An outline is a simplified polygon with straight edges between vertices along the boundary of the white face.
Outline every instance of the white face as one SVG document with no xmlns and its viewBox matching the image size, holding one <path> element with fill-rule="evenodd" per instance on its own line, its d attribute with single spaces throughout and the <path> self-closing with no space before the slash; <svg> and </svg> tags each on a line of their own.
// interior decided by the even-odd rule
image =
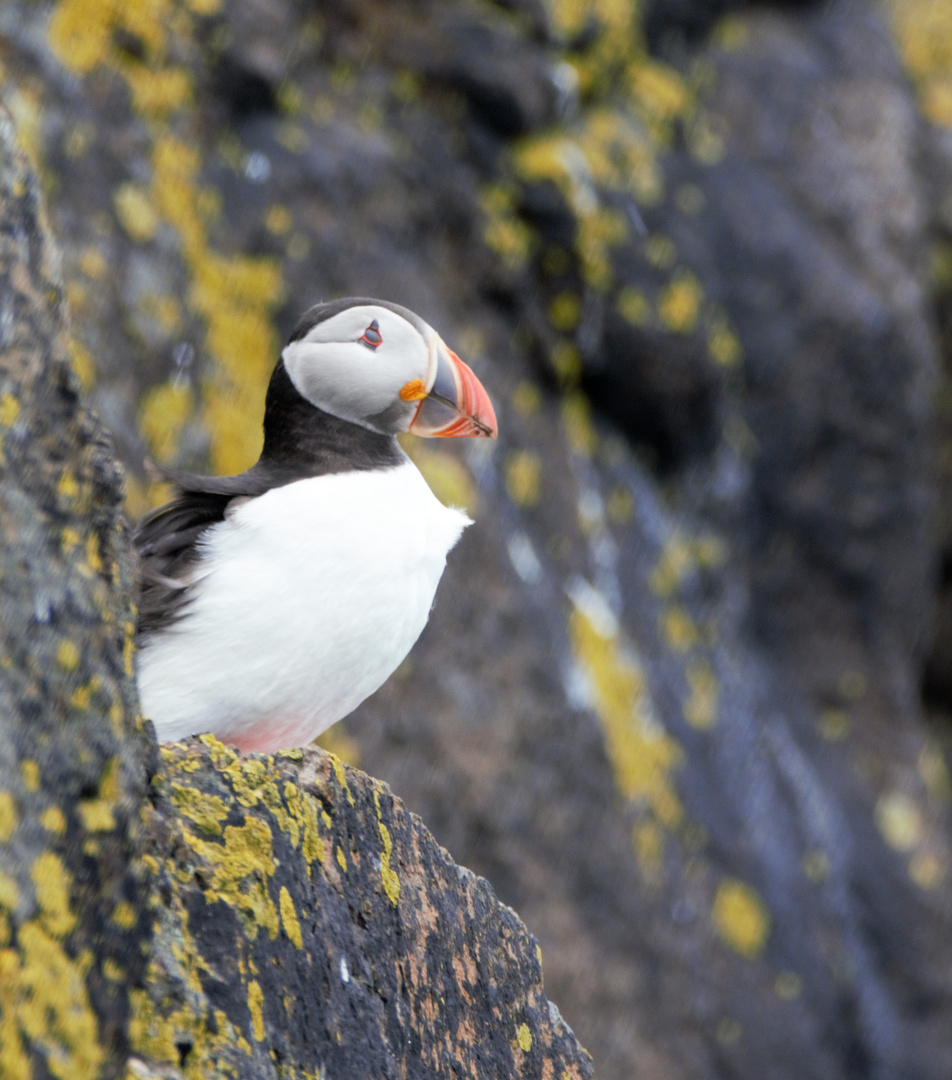
<svg viewBox="0 0 952 1080">
<path fill-rule="evenodd" d="M 378 305 L 366 304 L 351 307 L 318 323 L 302 338 L 287 345 L 282 354 L 286 370 L 297 391 L 312 404 L 337 417 L 388 434 L 406 429 L 413 418 L 418 402 L 401 400 L 399 391 L 414 380 L 427 381 L 430 364 L 429 338 L 435 333 L 424 323 L 425 334 L 396 311 Z"/>
</svg>

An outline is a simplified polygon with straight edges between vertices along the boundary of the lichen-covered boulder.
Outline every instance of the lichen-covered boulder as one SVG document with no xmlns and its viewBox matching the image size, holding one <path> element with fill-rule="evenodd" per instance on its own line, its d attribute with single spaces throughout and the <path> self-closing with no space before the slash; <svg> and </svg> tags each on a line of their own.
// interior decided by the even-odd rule
<svg viewBox="0 0 952 1080">
<path fill-rule="evenodd" d="M 206 735 L 183 747 L 165 748 L 147 824 L 146 861 L 156 874 L 156 932 L 145 988 L 134 993 L 132 1047 L 152 1062 L 179 1066 L 187 1077 L 233 1076 L 253 1078 L 292 1075 L 403 1077 L 591 1077 L 591 1062 L 542 991 L 542 953 L 514 912 L 499 903 L 487 882 L 456 864 L 384 785 L 316 749 L 243 759 Z"/>
</svg>

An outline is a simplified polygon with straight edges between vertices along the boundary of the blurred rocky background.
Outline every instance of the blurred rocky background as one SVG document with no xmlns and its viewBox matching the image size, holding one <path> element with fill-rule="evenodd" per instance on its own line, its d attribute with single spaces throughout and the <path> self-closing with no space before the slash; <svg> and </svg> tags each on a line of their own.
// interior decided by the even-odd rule
<svg viewBox="0 0 952 1080">
<path fill-rule="evenodd" d="M 496 447 L 407 445 L 439 496 L 469 508 L 476 521 L 451 559 L 429 627 L 408 662 L 379 694 L 321 741 L 392 787 L 459 862 L 484 875 L 541 942 L 545 987 L 607 1080 L 627 1078 L 947 1078 L 952 1072 L 952 844 L 948 758 L 952 726 L 952 10 L 940 0 L 778 2 L 675 0 L 129 0 L 8 0 L 0 8 L 1 93 L 42 181 L 64 265 L 75 371 L 126 461 L 130 517 L 162 498 L 143 462 L 235 473 L 255 460 L 265 382 L 295 316 L 312 301 L 350 293 L 386 297 L 418 310 L 474 368 L 494 397 L 502 434 Z"/>
</svg>

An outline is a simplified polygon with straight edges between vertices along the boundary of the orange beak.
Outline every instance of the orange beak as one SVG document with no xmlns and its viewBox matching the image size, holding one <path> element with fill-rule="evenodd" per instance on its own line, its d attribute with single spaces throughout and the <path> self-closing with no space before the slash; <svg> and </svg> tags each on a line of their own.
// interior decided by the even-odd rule
<svg viewBox="0 0 952 1080">
<path fill-rule="evenodd" d="M 430 342 L 430 368 L 428 380 L 429 388 L 421 398 L 415 416 L 409 426 L 409 431 L 421 437 L 482 437 L 495 438 L 497 434 L 497 422 L 492 404 L 485 389 L 470 368 L 435 334 Z"/>
</svg>

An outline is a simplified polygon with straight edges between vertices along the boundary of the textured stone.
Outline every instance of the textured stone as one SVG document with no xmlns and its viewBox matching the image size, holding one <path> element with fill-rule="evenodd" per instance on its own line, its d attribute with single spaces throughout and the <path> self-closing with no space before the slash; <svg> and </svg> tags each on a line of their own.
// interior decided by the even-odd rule
<svg viewBox="0 0 952 1080">
<path fill-rule="evenodd" d="M 58 255 L 47 230 L 37 181 L 18 145 L 10 114 L 0 111 L 0 611 L 0 1074 L 88 1078 L 118 1075 L 128 1049 L 129 989 L 143 975 L 150 920 L 145 905 L 147 877 L 137 859 L 136 826 L 145 791 L 145 763 L 153 751 L 136 718 L 136 694 L 132 677 L 134 618 L 131 565 L 119 514 L 123 478 L 102 423 L 80 402 L 78 382 L 70 367 Z"/>
<path fill-rule="evenodd" d="M 931 288 L 949 289 L 932 236 L 949 232 L 948 66 L 952 21 L 942 0 L 784 4 L 455 2 L 350 0 L 313 11 L 290 1 L 134 5 L 62 0 L 52 6 L 0 4 L 5 90 L 47 182 L 91 398 L 117 436 L 135 515 L 155 497 L 140 466 L 144 449 L 168 465 L 233 471 L 254 457 L 263 387 L 283 333 L 314 299 L 348 293 L 384 294 L 421 312 L 476 369 L 497 403 L 502 435 L 496 448 L 410 446 L 434 488 L 477 518 L 451 559 L 429 627 L 406 668 L 329 738 L 340 752 L 389 783 L 447 847 L 516 907 L 544 948 L 546 986 L 606 1076 L 945 1077 L 950 1074 L 952 859 L 945 720 L 924 724 L 917 692 L 937 551 L 929 386 L 949 335 L 935 332 Z M 932 708 L 950 711 L 940 681 L 933 675 Z"/>
<path fill-rule="evenodd" d="M 186 1076 L 278 1077 L 286 1074 L 334 1076 L 591 1077 L 591 1062 L 542 992 L 541 952 L 515 913 L 498 902 L 488 883 L 456 864 L 385 786 L 316 749 L 242 759 L 208 737 L 165 751 L 148 824 L 147 859 L 157 862 L 159 917 L 146 990 L 138 992 L 133 1026 L 133 1047 L 149 1060 L 180 1066 Z"/>
</svg>

